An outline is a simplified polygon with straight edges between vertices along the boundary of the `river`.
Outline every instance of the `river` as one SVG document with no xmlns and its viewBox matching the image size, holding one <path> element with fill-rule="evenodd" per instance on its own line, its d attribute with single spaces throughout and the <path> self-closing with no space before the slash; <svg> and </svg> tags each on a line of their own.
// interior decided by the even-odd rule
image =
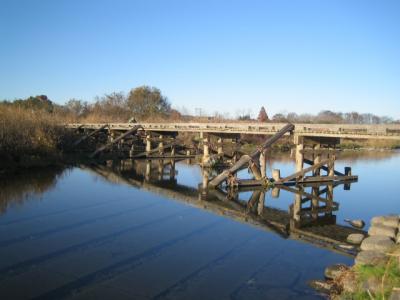
<svg viewBox="0 0 400 300">
<path fill-rule="evenodd" d="M 362 219 L 368 222 L 371 217 L 381 214 L 399 213 L 398 179 L 397 174 L 400 163 L 400 154 L 395 152 L 350 153 L 340 155 L 336 165 L 338 170 L 351 165 L 353 174 L 359 175 L 359 180 L 345 189 L 342 184 L 334 188 L 333 200 L 321 206 L 321 210 L 305 209 L 298 221 L 293 221 L 296 194 L 287 190 L 249 191 L 232 195 L 221 193 L 212 197 L 197 191 L 202 179 L 202 171 L 198 166 L 185 160 L 176 163 L 175 168 L 155 162 L 146 166 L 146 162 L 127 162 L 104 165 L 85 165 L 61 169 L 43 169 L 24 173 L 0 180 L 0 294 L 3 299 L 154 299 L 319 299 L 323 297 L 307 286 L 308 280 L 322 278 L 325 267 L 334 263 L 352 264 L 352 251 L 341 247 L 340 241 L 351 229 L 344 219 Z M 268 173 L 273 168 L 280 168 L 282 174 L 290 174 L 294 168 L 294 162 L 285 154 L 268 161 Z M 340 242 L 329 242 L 336 239 Z"/>
</svg>

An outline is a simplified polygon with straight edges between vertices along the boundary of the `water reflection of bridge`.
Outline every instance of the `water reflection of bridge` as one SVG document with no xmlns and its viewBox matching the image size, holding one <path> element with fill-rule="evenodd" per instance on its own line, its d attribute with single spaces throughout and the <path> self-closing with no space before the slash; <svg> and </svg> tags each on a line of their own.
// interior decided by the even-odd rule
<svg viewBox="0 0 400 300">
<path fill-rule="evenodd" d="M 125 160 L 123 161 L 110 161 L 105 165 L 84 165 L 80 167 L 91 171 L 111 182 L 119 184 L 124 184 L 155 193 L 167 198 L 177 200 L 222 216 L 228 217 L 237 221 L 253 225 L 265 230 L 272 231 L 284 237 L 303 241 L 347 255 L 353 255 L 356 249 L 345 240 L 350 233 L 363 233 L 362 230 L 337 224 L 334 212 L 339 209 L 339 203 L 333 201 L 333 190 L 341 183 L 308 184 L 292 186 L 281 186 L 273 189 L 268 193 L 268 188 L 258 187 L 235 189 L 203 189 L 201 184 L 196 188 L 180 184 L 177 179 L 176 160 Z M 266 196 L 279 197 L 280 189 L 293 194 L 294 199 L 287 211 L 266 206 Z M 252 192 L 249 200 L 242 200 L 243 192 Z M 209 170 L 203 169 L 203 181 L 207 180 Z M 349 188 L 348 184 L 344 187 Z"/>
</svg>

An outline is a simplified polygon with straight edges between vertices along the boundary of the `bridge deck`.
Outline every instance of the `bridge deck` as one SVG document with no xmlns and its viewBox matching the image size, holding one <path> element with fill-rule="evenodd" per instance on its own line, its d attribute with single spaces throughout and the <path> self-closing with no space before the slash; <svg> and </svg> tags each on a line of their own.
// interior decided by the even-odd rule
<svg viewBox="0 0 400 300">
<path fill-rule="evenodd" d="M 361 139 L 389 139 L 400 140 L 400 124 L 359 125 L 349 124 L 294 124 L 295 128 L 294 133 L 302 136 L 315 137 L 329 137 L 338 138 Z M 219 134 L 252 134 L 271 135 L 279 131 L 286 123 L 239 123 L 143 123 L 139 124 L 147 131 L 168 132 L 199 132 Z M 85 124 L 75 123 L 70 124 L 66 124 L 66 128 L 81 128 L 97 130 L 106 124 L 102 123 L 89 123 Z M 132 123 L 108 123 L 109 129 L 114 130 L 126 131 L 131 129 L 138 124 Z"/>
</svg>

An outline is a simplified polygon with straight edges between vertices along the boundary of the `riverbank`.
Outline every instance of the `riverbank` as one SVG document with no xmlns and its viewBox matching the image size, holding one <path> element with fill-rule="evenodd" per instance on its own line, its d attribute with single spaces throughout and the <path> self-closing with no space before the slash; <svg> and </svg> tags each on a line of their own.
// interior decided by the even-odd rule
<svg viewBox="0 0 400 300">
<path fill-rule="evenodd" d="M 0 105 L 0 173 L 13 172 L 19 169 L 37 167 L 44 167 L 58 165 L 62 162 L 65 150 L 74 138 L 74 134 L 71 130 L 67 130 L 62 126 L 63 120 L 58 116 L 53 115 L 45 111 L 24 109 L 19 107 Z"/>
<path fill-rule="evenodd" d="M 350 267 L 345 265 L 339 264 L 327 267 L 325 271 L 325 281 L 319 280 L 310 281 L 310 285 L 316 289 L 329 295 L 331 299 L 400 299 L 400 217 L 396 215 L 380 216 L 372 218 L 367 237 L 361 235 L 357 237 L 349 237 L 349 239 L 360 251 L 355 258 L 354 265 Z"/>
</svg>

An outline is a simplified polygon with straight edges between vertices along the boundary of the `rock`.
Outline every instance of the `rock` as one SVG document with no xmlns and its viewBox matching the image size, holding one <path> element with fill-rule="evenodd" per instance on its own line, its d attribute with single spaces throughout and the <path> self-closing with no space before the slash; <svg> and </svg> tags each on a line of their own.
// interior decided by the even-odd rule
<svg viewBox="0 0 400 300">
<path fill-rule="evenodd" d="M 361 243 L 365 237 L 363 234 L 358 233 L 354 233 L 349 235 L 348 234 L 347 241 L 348 242 L 352 244 L 356 244 L 357 245 Z"/>
<path fill-rule="evenodd" d="M 314 289 L 322 293 L 329 294 L 331 290 L 332 286 L 332 284 L 333 283 L 322 280 L 312 280 L 308 282 L 308 285 L 312 287 Z"/>
<path fill-rule="evenodd" d="M 398 232 L 396 239 L 396 243 L 399 244 L 400 244 L 400 232 Z"/>
<path fill-rule="evenodd" d="M 393 241 L 388 237 L 384 236 L 377 235 L 375 236 L 371 236 L 363 240 L 363 241 L 360 246 L 361 250 L 372 250 L 384 253 L 388 251 L 395 245 Z"/>
<path fill-rule="evenodd" d="M 337 245 L 339 248 L 347 250 L 353 250 L 356 248 L 352 245 L 342 244 Z"/>
<path fill-rule="evenodd" d="M 378 264 L 382 262 L 385 262 L 387 258 L 385 254 L 381 252 L 372 250 L 365 250 L 367 251 L 363 251 L 359 252 L 355 259 L 355 264 L 358 265 L 373 265 Z"/>
<path fill-rule="evenodd" d="M 346 271 L 350 268 L 349 267 L 343 264 L 335 264 L 326 268 L 324 274 L 327 279 L 335 279 L 345 271 Z"/>
<path fill-rule="evenodd" d="M 375 235 L 382 236 L 386 236 L 394 240 L 396 238 L 397 228 L 395 229 L 391 227 L 386 226 L 384 225 L 377 224 L 373 225 L 369 228 L 368 233 L 371 236 L 377 236 Z"/>
<path fill-rule="evenodd" d="M 389 300 L 400 300 L 400 288 L 396 287 L 395 288 L 394 287 L 390 296 Z"/>
<path fill-rule="evenodd" d="M 365 222 L 364 221 L 360 219 L 356 220 L 352 220 L 346 219 L 344 220 L 349 223 L 352 226 L 356 228 L 363 228 L 365 226 Z"/>
<path fill-rule="evenodd" d="M 389 227 L 396 228 L 400 227 L 399 226 L 400 219 L 399 216 L 393 215 L 391 216 L 378 216 L 371 219 L 371 225 L 383 225 Z"/>
</svg>

